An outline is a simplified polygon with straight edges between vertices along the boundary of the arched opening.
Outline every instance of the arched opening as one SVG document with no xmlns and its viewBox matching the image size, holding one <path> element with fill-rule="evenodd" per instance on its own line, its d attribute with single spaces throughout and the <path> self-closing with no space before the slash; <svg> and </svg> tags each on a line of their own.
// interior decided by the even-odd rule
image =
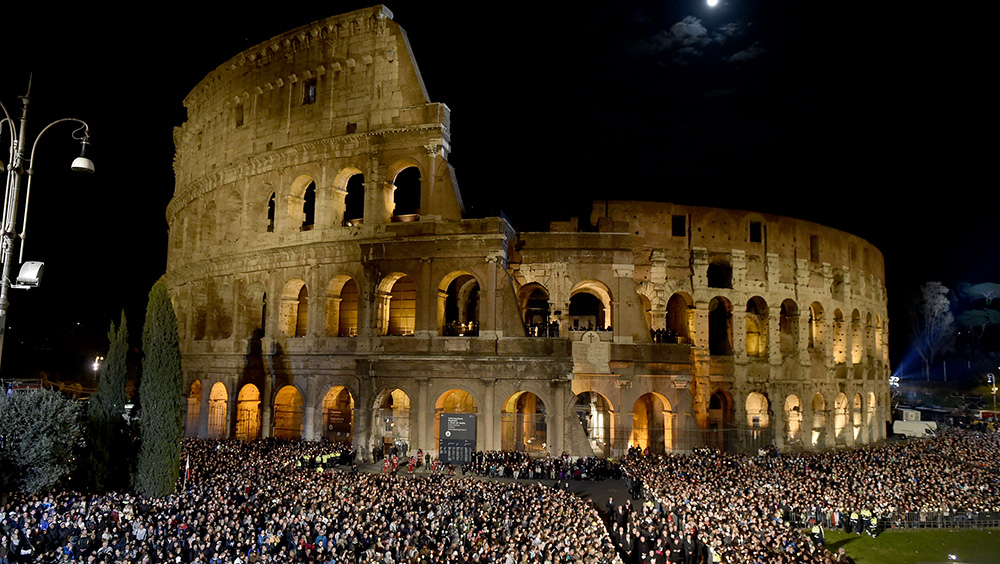
<svg viewBox="0 0 1000 564">
<path fill-rule="evenodd" d="M 535 394 L 528 392 L 517 392 L 509 397 L 504 403 L 501 415 L 501 448 L 506 451 L 513 451 L 533 453 L 545 452 L 547 445 L 547 430 L 544 404 Z"/>
<path fill-rule="evenodd" d="M 304 284 L 298 293 L 296 308 L 296 320 L 294 334 L 295 337 L 303 337 L 307 335 L 308 319 L 308 292 L 307 288 Z"/>
<path fill-rule="evenodd" d="M 733 355 L 732 320 L 732 306 L 725 298 L 715 297 L 709 303 L 709 350 L 711 355 Z"/>
<path fill-rule="evenodd" d="M 240 390 L 237 400 L 237 413 L 235 439 L 249 441 L 260 437 L 260 393 L 257 387 L 252 384 L 247 384 Z"/>
<path fill-rule="evenodd" d="M 877 315 L 875 317 L 875 329 L 874 338 L 875 354 L 878 360 L 883 360 L 883 330 L 881 316 Z"/>
<path fill-rule="evenodd" d="M 200 380 L 194 380 L 191 385 L 187 399 L 187 408 L 185 428 L 185 436 L 190 437 L 197 437 L 200 420 L 200 412 L 202 397 L 202 385 Z"/>
<path fill-rule="evenodd" d="M 216 382 L 211 389 L 209 400 L 209 416 L 207 434 L 207 438 L 219 439 L 227 437 L 227 430 L 228 392 L 224 384 L 220 382 Z"/>
<path fill-rule="evenodd" d="M 416 297 L 417 289 L 416 285 L 410 277 L 402 273 L 395 273 L 388 276 L 379 284 L 376 294 L 378 318 L 378 335 L 399 336 L 412 335 L 415 329 L 416 309 Z"/>
<path fill-rule="evenodd" d="M 692 344 L 693 342 L 690 331 L 690 311 L 693 307 L 693 303 L 688 295 L 680 293 L 674 293 L 669 299 L 667 305 L 667 328 L 668 334 L 664 342 L 674 342 L 684 344 Z"/>
<path fill-rule="evenodd" d="M 792 299 L 786 299 L 781 303 L 779 315 L 779 344 L 781 355 L 792 355 L 796 354 L 799 344 L 799 314 L 797 305 Z"/>
<path fill-rule="evenodd" d="M 303 195 L 302 212 L 302 219 L 300 229 L 302 231 L 312 230 L 315 224 L 316 196 L 316 187 L 315 182 L 310 182 L 306 188 Z"/>
<path fill-rule="evenodd" d="M 817 302 L 813 302 L 810 307 L 810 312 L 808 321 L 809 325 L 809 340 L 808 345 L 810 349 L 816 351 L 822 356 L 824 346 L 823 311 L 822 305 Z"/>
<path fill-rule="evenodd" d="M 480 287 L 475 277 L 468 273 L 453 273 L 444 279 L 439 290 L 439 319 L 443 314 L 443 322 L 441 326 L 441 334 L 447 336 L 477 336 L 479 332 L 478 313 Z"/>
<path fill-rule="evenodd" d="M 349 390 L 343 386 L 332 386 L 324 397 L 323 404 L 322 420 L 323 428 L 322 435 L 325 440 L 329 442 L 353 445 L 353 426 L 354 400 Z"/>
<path fill-rule="evenodd" d="M 652 393 L 646 393 L 638 398 L 633 407 L 633 425 L 630 440 L 630 446 L 635 446 L 643 450 L 647 448 L 653 453 L 660 454 L 673 450 L 673 417 L 672 408 L 668 400 L 660 394 Z"/>
<path fill-rule="evenodd" d="M 603 283 L 596 281 L 585 281 L 576 285 L 572 290 L 569 305 L 569 324 L 571 330 L 611 330 L 611 294 Z"/>
<path fill-rule="evenodd" d="M 878 406 L 876 396 L 873 392 L 869 392 L 868 396 L 867 413 L 867 424 L 869 432 L 870 441 L 874 442 L 882 435 L 879 433 L 880 425 L 877 416 L 877 412 Z"/>
<path fill-rule="evenodd" d="M 847 437 L 846 430 L 848 422 L 848 397 L 843 393 L 839 393 L 835 400 L 834 413 L 834 432 L 837 445 L 845 445 Z"/>
<path fill-rule="evenodd" d="M 344 226 L 350 226 L 360 225 L 363 221 L 365 205 L 365 179 L 363 174 L 354 174 L 348 180 L 346 184 L 346 189 L 344 217 Z"/>
<path fill-rule="evenodd" d="M 813 447 L 825 443 L 825 436 L 826 414 L 825 400 L 821 394 L 818 393 L 814 395 L 812 402 L 812 412 L 813 416 L 812 427 L 812 436 L 811 440 Z"/>
<path fill-rule="evenodd" d="M 612 456 L 612 439 L 613 411 L 611 404 L 605 397 L 598 393 L 588 391 L 577 395 L 574 410 L 582 425 L 585 433 L 595 454 L 601 457 Z"/>
<path fill-rule="evenodd" d="M 276 194 L 272 192 L 269 198 L 267 206 L 266 223 L 266 232 L 272 232 L 275 230 L 275 221 L 276 199 Z"/>
<path fill-rule="evenodd" d="M 785 437 L 788 444 L 796 444 L 801 443 L 801 431 L 803 419 L 803 415 L 801 402 L 797 395 L 792 394 L 786 398 L 784 410 L 785 414 L 786 428 Z"/>
<path fill-rule="evenodd" d="M 749 434 L 748 439 L 749 443 L 747 447 L 753 449 L 758 449 L 766 447 L 771 444 L 771 435 L 769 427 L 770 417 L 770 407 L 769 402 L 764 394 L 757 392 L 752 392 L 747 397 L 745 404 Z"/>
<path fill-rule="evenodd" d="M 383 455 L 389 455 L 394 445 L 401 450 L 402 444 L 409 444 L 410 430 L 410 419 L 411 401 L 408 395 L 402 390 L 398 388 L 384 391 L 377 401 L 375 435 L 374 445 L 381 449 Z"/>
<path fill-rule="evenodd" d="M 863 412 L 862 397 L 860 393 L 857 393 L 854 398 L 852 415 L 853 423 L 853 434 L 855 441 L 857 441 L 862 428 L 863 418 Z"/>
<path fill-rule="evenodd" d="M 553 322 L 550 318 L 549 294 L 545 288 L 538 284 L 529 284 L 520 289 L 520 300 L 525 327 L 528 335 L 535 337 L 558 336 L 558 328 L 550 327 Z"/>
<path fill-rule="evenodd" d="M 473 396 L 465 390 L 457 389 L 452 389 L 441 394 L 438 398 L 435 404 L 434 427 L 434 446 L 438 446 L 440 439 L 440 418 L 442 413 L 454 413 L 473 414 L 478 412 L 476 402 Z"/>
<path fill-rule="evenodd" d="M 766 303 L 761 297 L 753 297 L 746 304 L 745 326 L 746 330 L 745 341 L 747 355 L 751 357 L 766 358 L 768 354 L 768 308 Z"/>
<path fill-rule="evenodd" d="M 709 401 L 707 438 L 709 445 L 724 451 L 730 444 L 727 435 L 733 431 L 734 409 L 734 402 L 724 390 L 718 390 L 711 396 Z"/>
<path fill-rule="evenodd" d="M 399 172 L 393 182 L 394 186 L 393 194 L 394 208 L 392 215 L 398 217 L 417 215 L 420 213 L 421 203 L 421 176 L 419 168 L 412 166 L 406 168 Z"/>
<path fill-rule="evenodd" d="M 327 292 L 326 315 L 326 334 L 331 336 L 348 337 L 353 337 L 357 335 L 358 327 L 359 296 L 358 286 L 353 279 L 347 276 L 339 276 L 330 281 Z"/>
<path fill-rule="evenodd" d="M 280 389 L 275 399 L 274 408 L 274 437 L 281 439 L 300 439 L 303 435 L 303 398 L 298 389 L 292 385 L 286 385 Z"/>
</svg>

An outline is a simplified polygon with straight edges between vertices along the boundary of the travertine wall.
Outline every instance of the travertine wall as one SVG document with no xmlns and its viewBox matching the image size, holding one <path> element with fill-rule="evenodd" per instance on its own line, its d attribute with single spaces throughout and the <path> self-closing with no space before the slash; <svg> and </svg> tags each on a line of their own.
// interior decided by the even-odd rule
<svg viewBox="0 0 1000 564">
<path fill-rule="evenodd" d="M 167 209 L 170 237 L 166 278 L 178 312 L 188 399 L 188 434 L 204 436 L 296 436 L 350 441 L 370 458 L 372 447 L 394 442 L 437 452 L 437 416 L 444 412 L 476 412 L 478 449 L 516 448 L 538 453 L 611 454 L 635 444 L 655 449 L 688 449 L 703 443 L 742 449 L 766 443 L 809 448 L 881 439 L 888 405 L 885 297 L 882 256 L 873 246 L 848 234 L 800 220 L 746 212 L 633 202 L 599 202 L 590 218 L 598 232 L 576 232 L 570 223 L 548 233 L 515 233 L 503 218 L 466 219 L 451 166 L 448 108 L 429 101 L 404 33 L 386 8 L 377 6 L 305 25 L 241 53 L 207 76 L 185 99 L 189 119 L 175 131 L 176 192 Z"/>
</svg>

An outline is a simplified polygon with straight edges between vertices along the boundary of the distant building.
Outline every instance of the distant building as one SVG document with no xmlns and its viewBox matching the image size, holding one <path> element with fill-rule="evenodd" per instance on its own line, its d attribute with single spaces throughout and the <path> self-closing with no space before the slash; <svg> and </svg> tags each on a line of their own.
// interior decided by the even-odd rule
<svg viewBox="0 0 1000 564">
<path fill-rule="evenodd" d="M 203 79 L 185 99 L 189 119 L 175 131 L 176 192 L 166 211 L 170 229 L 167 280 L 178 313 L 187 399 L 187 435 L 206 437 L 291 437 L 350 441 L 366 456 L 393 443 L 438 452 L 441 413 L 475 414 L 476 448 L 607 456 L 634 445 L 660 452 L 710 445 L 728 449 L 808 448 L 867 443 L 884 437 L 889 408 L 886 300 L 883 257 L 877 249 L 858 237 L 813 223 L 769 214 L 646 202 L 596 201 L 589 221 L 597 231 L 579 231 L 575 222 L 554 223 L 549 232 L 516 233 L 504 218 L 467 219 L 450 164 L 450 109 L 429 100 L 404 33 L 384 6 L 376 6 L 305 25 L 240 53 Z"/>
</svg>

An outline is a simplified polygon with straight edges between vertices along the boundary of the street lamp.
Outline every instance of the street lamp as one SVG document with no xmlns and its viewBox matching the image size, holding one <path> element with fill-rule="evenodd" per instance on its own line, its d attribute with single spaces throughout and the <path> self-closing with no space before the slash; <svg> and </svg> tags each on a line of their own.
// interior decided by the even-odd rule
<svg viewBox="0 0 1000 564">
<path fill-rule="evenodd" d="M 3 118 L 0 122 L 0 138 L 5 123 L 10 134 L 9 160 L 6 164 L 6 184 L 2 225 L 0 233 L 0 260 L 3 266 L 0 281 L 0 357 L 2 357 L 3 341 L 6 330 L 6 319 L 9 303 L 9 292 L 10 288 L 27 289 L 38 287 L 44 268 L 44 263 L 35 261 L 23 262 L 23 255 L 32 180 L 34 171 L 35 153 L 39 140 L 47 130 L 59 123 L 70 122 L 80 125 L 72 134 L 73 138 L 81 143 L 81 154 L 72 163 L 71 170 L 94 173 L 94 163 L 85 155 L 89 142 L 89 127 L 84 121 L 74 118 L 66 118 L 55 120 L 43 128 L 34 139 L 29 156 L 25 159 L 25 148 L 28 144 L 27 117 L 30 98 L 31 79 L 29 78 L 28 92 L 19 98 L 23 105 L 18 130 L 15 130 L 15 122 L 5 106 L 0 102 Z M 20 220 L 21 230 L 18 234 L 18 210 L 21 179 L 26 173 L 27 180 L 24 211 Z M 22 264 L 15 282 L 11 282 L 14 252 L 19 238 L 21 242 L 18 254 L 18 264 Z"/>
</svg>

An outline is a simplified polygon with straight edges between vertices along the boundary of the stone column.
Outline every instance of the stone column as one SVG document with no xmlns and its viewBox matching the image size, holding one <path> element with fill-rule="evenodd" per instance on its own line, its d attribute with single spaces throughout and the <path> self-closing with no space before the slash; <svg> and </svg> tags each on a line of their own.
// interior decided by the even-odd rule
<svg viewBox="0 0 1000 564">
<path fill-rule="evenodd" d="M 420 286 L 418 290 L 418 297 L 420 304 L 417 309 L 417 318 L 415 322 L 415 328 L 414 335 L 419 338 L 427 338 L 438 335 L 441 323 L 437 321 L 439 316 L 443 309 L 435 298 L 438 293 L 433 286 L 431 265 L 433 258 L 423 256 L 420 260 Z"/>
<path fill-rule="evenodd" d="M 339 336 L 339 327 L 340 309 L 342 298 L 338 297 L 326 297 L 325 324 L 326 325 L 324 334 L 335 337 Z"/>
<path fill-rule="evenodd" d="M 315 427 L 315 407 L 310 401 L 304 405 L 303 424 L 303 439 L 307 441 L 312 441 L 316 440 Z"/>
<path fill-rule="evenodd" d="M 566 380 L 560 378 L 553 380 L 552 393 L 554 405 L 552 410 L 555 417 L 555 431 L 554 442 L 547 435 L 547 441 L 551 441 L 552 448 L 550 452 L 557 456 L 566 450 L 567 417 L 576 415 L 572 413 L 567 415 L 565 407 L 565 402 Z"/>
<path fill-rule="evenodd" d="M 774 438 L 774 446 L 780 450 L 784 448 L 785 442 L 785 430 L 784 413 L 783 409 L 784 405 L 783 401 L 779 397 L 777 408 L 775 405 L 775 397 L 769 397 L 769 406 L 771 413 L 770 429 Z"/>
<path fill-rule="evenodd" d="M 496 378 L 481 378 L 485 393 L 484 406 L 479 411 L 479 417 L 483 418 L 483 427 L 485 438 L 484 444 L 478 444 L 480 440 L 477 436 L 477 450 L 499 450 L 500 440 L 498 436 L 499 430 L 496 425 L 496 420 L 500 415 L 500 410 L 496 408 L 495 394 Z"/>
<path fill-rule="evenodd" d="M 352 440 L 354 449 L 358 454 L 359 459 L 363 461 L 372 461 L 371 456 L 372 446 L 370 442 L 371 429 L 372 411 L 368 405 L 369 401 L 356 401 L 353 417 L 353 424 L 354 424 Z"/>
<path fill-rule="evenodd" d="M 211 394 L 210 380 L 206 378 L 201 379 L 202 387 L 198 428 L 197 436 L 203 439 L 208 437 L 208 429 L 210 410 L 210 403 L 209 399 Z"/>
<path fill-rule="evenodd" d="M 429 451 L 433 438 L 433 431 L 432 427 L 433 421 L 433 412 L 429 409 L 428 402 L 428 390 L 429 378 L 424 376 L 419 376 L 415 378 L 418 385 L 417 398 L 415 407 L 412 411 L 415 413 L 416 421 L 415 427 L 416 435 L 411 442 L 419 448 Z"/>
</svg>

